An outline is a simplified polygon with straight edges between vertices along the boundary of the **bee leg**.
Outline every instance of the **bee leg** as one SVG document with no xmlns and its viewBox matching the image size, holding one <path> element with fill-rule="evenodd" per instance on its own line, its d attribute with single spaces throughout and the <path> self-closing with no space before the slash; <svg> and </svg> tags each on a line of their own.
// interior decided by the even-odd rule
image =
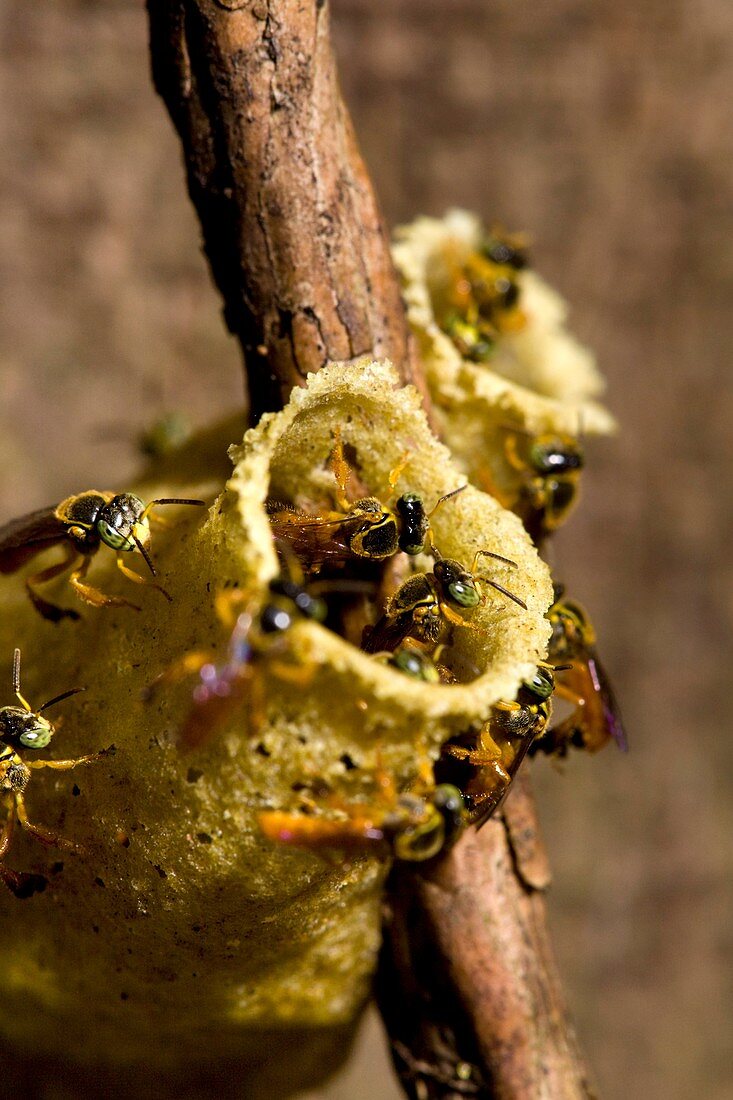
<svg viewBox="0 0 733 1100">
<path fill-rule="evenodd" d="M 306 687 L 311 683 L 315 672 L 316 664 L 312 662 L 303 662 L 299 664 L 289 664 L 279 661 L 269 661 L 268 668 L 277 678 L 293 685 Z"/>
<path fill-rule="evenodd" d="M 62 771 L 71 770 L 79 765 L 83 765 L 98 761 L 102 757 L 106 754 L 104 750 L 95 753 L 82 756 L 78 758 L 59 760 L 29 760 L 25 762 L 28 767 L 37 769 L 40 768 L 49 768 Z"/>
<path fill-rule="evenodd" d="M 336 489 L 334 495 L 334 499 L 339 509 L 344 512 L 349 512 L 352 503 L 348 500 L 347 491 L 351 474 L 349 465 L 345 458 L 340 428 L 338 426 L 334 431 L 334 445 L 329 458 L 328 463 L 336 482 Z"/>
<path fill-rule="evenodd" d="M 516 432 L 510 429 L 505 429 L 507 433 L 504 444 L 504 449 L 505 457 L 509 465 L 516 471 L 520 473 L 525 473 L 527 469 L 527 464 L 522 458 L 519 453 L 518 442 L 519 437 Z"/>
<path fill-rule="evenodd" d="M 236 588 L 217 591 L 214 598 L 214 607 L 216 615 L 222 625 L 229 629 L 233 629 L 242 606 L 246 607 L 253 599 L 253 594 L 249 589 Z"/>
<path fill-rule="evenodd" d="M 73 571 L 69 578 L 69 583 L 82 601 L 94 607 L 123 606 L 128 606 L 136 610 L 141 610 L 138 606 L 131 603 L 123 597 L 113 596 L 108 596 L 94 587 L 83 582 L 91 562 L 91 555 L 86 555 L 83 560 L 81 566 Z"/>
<path fill-rule="evenodd" d="M 77 554 L 73 547 L 69 547 L 65 559 L 55 565 L 49 567 L 27 578 L 25 582 L 26 589 L 32 602 L 43 618 L 49 621 L 58 622 L 65 618 L 76 620 L 80 618 L 79 613 L 72 609 L 62 608 L 46 600 L 35 591 L 35 585 L 46 583 L 70 569 L 77 558 Z"/>
<path fill-rule="evenodd" d="M 169 520 L 152 511 L 151 510 L 147 517 L 151 525 L 156 525 L 162 529 L 170 530 L 175 529 L 176 524 Z"/>
<path fill-rule="evenodd" d="M 29 821 L 22 794 L 16 792 L 15 797 L 16 811 L 20 825 L 40 842 L 46 845 L 70 850 L 74 850 L 78 847 L 72 842 L 63 838 L 56 833 L 41 826 L 34 825 Z"/>
<path fill-rule="evenodd" d="M 579 695 L 560 682 L 556 682 L 555 687 L 555 693 L 558 697 L 562 698 L 571 703 L 577 708 L 583 708 L 586 703 L 585 698 Z"/>
<path fill-rule="evenodd" d="M 463 618 L 452 609 L 448 604 L 441 602 L 440 605 L 441 614 L 453 625 L 469 629 L 478 629 L 478 624 L 472 622 Z"/>
<path fill-rule="evenodd" d="M 12 840 L 16 818 L 15 802 L 12 798 L 7 801 L 9 801 L 7 818 L 0 834 L 0 861 L 3 860 L 9 849 Z"/>
<path fill-rule="evenodd" d="M 395 467 L 390 472 L 388 478 L 388 484 L 390 492 L 390 500 L 395 494 L 397 481 L 410 461 L 411 455 L 411 451 L 405 451 Z"/>
<path fill-rule="evenodd" d="M 514 501 L 514 497 L 510 494 L 499 489 L 490 470 L 484 467 L 478 471 L 478 480 L 482 490 L 492 496 L 505 508 L 510 508 Z"/>
<path fill-rule="evenodd" d="M 125 564 L 122 556 L 122 552 L 117 551 L 117 567 L 126 577 L 134 582 L 147 587 L 151 587 L 162 593 L 169 603 L 173 601 L 169 593 L 160 585 L 141 576 Z"/>
</svg>

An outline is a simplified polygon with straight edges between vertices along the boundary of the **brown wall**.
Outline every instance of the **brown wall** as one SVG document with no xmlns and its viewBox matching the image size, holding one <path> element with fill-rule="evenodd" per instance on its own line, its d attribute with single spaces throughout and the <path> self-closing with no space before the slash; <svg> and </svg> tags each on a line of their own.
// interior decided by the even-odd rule
<svg viewBox="0 0 733 1100">
<path fill-rule="evenodd" d="M 733 1090 L 732 986 L 733 754 L 727 694 L 731 662 L 731 476 L 733 401 L 728 387 L 733 223 L 733 9 L 727 0 L 543 0 L 332 0 L 345 92 L 390 221 L 461 204 L 534 234 L 536 267 L 573 302 L 572 327 L 598 351 L 623 434 L 592 447 L 583 505 L 554 547 L 557 571 L 592 610 L 625 710 L 633 751 L 571 761 L 561 774 L 546 763 L 536 767 L 555 874 L 551 913 L 571 1003 L 605 1097 L 724 1100 Z M 143 7 L 124 0 L 6 0 L 0 11 L 0 387 L 0 520 L 80 488 L 120 483 L 136 468 L 134 449 L 123 438 L 168 407 L 185 408 L 200 422 L 227 408 L 240 392 L 238 356 L 220 325 L 218 300 L 209 288 L 170 126 L 148 83 Z M 356 1098 L 354 1079 L 328 1095 Z M 387 1100 L 387 1084 L 370 1090 Z"/>
</svg>

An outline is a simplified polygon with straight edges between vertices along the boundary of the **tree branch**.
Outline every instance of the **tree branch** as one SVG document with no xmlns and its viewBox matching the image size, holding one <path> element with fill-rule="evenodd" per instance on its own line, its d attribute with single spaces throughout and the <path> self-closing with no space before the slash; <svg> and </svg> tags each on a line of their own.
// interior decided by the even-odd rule
<svg viewBox="0 0 733 1100">
<path fill-rule="evenodd" d="M 190 194 L 199 215 L 212 274 L 224 298 L 226 323 L 244 348 L 253 417 L 282 405 L 295 385 L 330 360 L 355 360 L 364 355 L 391 357 L 404 380 L 425 389 L 408 330 L 383 223 L 338 89 L 325 0 L 148 0 L 154 80 L 182 140 Z M 528 786 L 518 781 L 504 813 L 478 834 L 471 830 L 453 850 L 426 873 L 395 874 L 392 910 L 379 981 L 381 1005 L 405 1088 L 414 1097 L 482 1096 L 571 1100 L 592 1095 L 578 1054 L 551 956 L 541 889 L 549 879 Z"/>
<path fill-rule="evenodd" d="M 378 997 L 392 1043 L 394 1061 L 407 1095 L 419 1100 L 469 1096 L 499 1100 L 587 1100 L 595 1096 L 577 1046 L 552 955 L 543 892 L 549 881 L 549 871 L 537 824 L 527 773 L 519 772 L 502 814 L 491 820 L 479 833 L 470 829 L 453 851 L 425 873 L 395 874 L 392 905 L 378 983 Z"/>
<path fill-rule="evenodd" d="M 252 417 L 282 405 L 295 385 L 330 360 L 354 360 L 365 355 L 390 357 L 405 382 L 420 382 L 385 229 L 339 90 L 328 30 L 328 7 L 322 0 L 148 0 L 154 80 L 182 140 L 191 197 L 199 215 L 212 274 L 224 298 L 226 323 L 243 347 L 249 380 Z"/>
</svg>

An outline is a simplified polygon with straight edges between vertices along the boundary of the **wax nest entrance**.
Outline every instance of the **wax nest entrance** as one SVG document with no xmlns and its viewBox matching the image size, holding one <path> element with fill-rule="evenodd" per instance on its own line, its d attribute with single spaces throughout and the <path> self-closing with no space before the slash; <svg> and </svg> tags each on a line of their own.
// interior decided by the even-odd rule
<svg viewBox="0 0 733 1100">
<path fill-rule="evenodd" d="M 0 896 L 6 931 L 0 953 L 5 1035 L 20 1048 L 78 1057 L 180 1064 L 182 1036 L 196 1061 L 260 1050 L 254 1027 L 340 1024 L 352 1017 L 366 995 L 378 948 L 381 888 L 388 863 L 364 851 L 330 859 L 268 842 L 257 825 L 261 810 L 295 809 L 308 796 L 315 814 L 334 812 L 313 793 L 321 785 L 345 800 L 373 797 L 380 771 L 401 791 L 416 781 L 421 757 L 434 758 L 448 736 L 484 720 L 494 702 L 512 697 L 545 654 L 549 628 L 544 616 L 553 596 L 549 575 L 517 518 L 471 487 L 446 503 L 431 520 L 438 552 L 470 566 L 476 550 L 490 550 L 514 561 L 512 566 L 486 559 L 482 567 L 526 603 L 525 610 L 490 588 L 472 616 L 473 629 L 455 628 L 452 660 L 468 674 L 457 684 L 418 683 L 316 622 L 300 621 L 291 628 L 277 656 L 304 674 L 295 682 L 264 660 L 258 665 L 259 714 L 246 691 L 199 750 L 184 755 L 175 742 L 191 711 L 195 676 L 182 676 L 141 702 L 145 690 L 187 653 L 204 648 L 225 661 L 230 633 L 213 606 L 221 593 L 243 591 L 257 615 L 279 570 L 265 504 L 268 496 L 307 509 L 329 500 L 335 482 L 329 460 L 338 428 L 358 480 L 372 495 L 389 496 L 389 475 L 403 463 L 394 491 L 420 493 L 429 507 L 463 482 L 446 449 L 431 436 L 414 390 L 396 390 L 396 375 L 385 362 L 326 367 L 279 413 L 266 416 L 233 451 L 235 473 L 203 522 L 187 515 L 155 541 L 155 562 L 172 604 L 147 591 L 139 614 L 124 608 L 84 611 L 83 622 L 54 625 L 40 621 L 15 582 L 4 581 L 3 653 L 21 645 L 32 699 L 79 682 L 88 692 L 68 703 L 58 755 L 89 752 L 115 743 L 116 755 L 69 777 L 35 779 L 27 797 L 32 814 L 85 848 L 55 856 L 21 838 L 10 862 L 48 877 L 47 890 L 22 902 L 7 892 Z M 174 484 L 137 487 L 146 495 L 212 496 L 212 438 L 187 447 Z M 94 576 L 102 587 L 114 568 L 99 557 Z M 431 570 L 434 560 L 424 556 L 413 567 Z M 80 1001 L 89 1026 L 77 1027 Z"/>
<path fill-rule="evenodd" d="M 418 340 L 438 425 L 458 465 L 479 486 L 487 472 L 500 491 L 513 492 L 518 477 L 504 459 L 505 428 L 512 426 L 536 436 L 550 431 L 576 436 L 612 433 L 616 427 L 612 416 L 597 400 L 605 386 L 592 354 L 566 328 L 567 306 L 563 300 L 533 269 L 525 267 L 514 274 L 522 318 L 515 330 L 500 334 L 485 362 L 477 363 L 466 359 L 439 323 L 450 286 L 467 257 L 479 248 L 486 232 L 477 216 L 462 210 L 452 210 L 442 219 L 422 217 L 396 231 L 393 255 L 400 274 L 410 324 Z"/>
</svg>

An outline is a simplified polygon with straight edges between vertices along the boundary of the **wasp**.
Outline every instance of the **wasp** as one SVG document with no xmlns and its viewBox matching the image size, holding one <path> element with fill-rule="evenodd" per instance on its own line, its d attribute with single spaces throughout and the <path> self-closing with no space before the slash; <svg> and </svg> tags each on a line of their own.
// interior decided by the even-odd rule
<svg viewBox="0 0 733 1100">
<path fill-rule="evenodd" d="M 540 751 L 550 754 L 565 755 L 571 745 L 595 753 L 612 738 L 623 752 L 628 750 L 628 744 L 620 709 L 609 680 L 597 653 L 595 631 L 586 611 L 579 603 L 566 598 L 563 584 L 554 584 L 554 601 L 547 616 L 552 624 L 550 647 L 550 657 L 567 663 L 557 684 L 557 694 L 573 704 L 574 709 L 570 716 L 550 729 L 533 747 L 533 751 Z"/>
<path fill-rule="evenodd" d="M 312 672 L 306 666 L 286 661 L 288 631 L 298 621 L 324 622 L 327 614 L 326 601 L 310 592 L 299 582 L 279 577 L 270 580 L 266 601 L 258 609 L 256 599 L 242 589 L 225 590 L 216 595 L 215 608 L 220 622 L 230 630 L 226 660 L 218 665 L 214 651 L 191 651 L 158 676 L 143 692 L 143 701 L 149 701 L 161 686 L 174 683 L 190 675 L 196 675 L 198 680 L 193 690 L 193 705 L 179 733 L 179 744 L 184 751 L 197 748 L 208 740 L 224 723 L 229 715 L 246 696 L 250 700 L 250 718 L 255 726 L 261 719 L 263 700 L 257 696 L 261 683 L 259 674 L 265 661 L 269 671 L 281 679 L 296 683 L 306 684 Z"/>
<path fill-rule="evenodd" d="M 526 316 L 520 307 L 520 288 L 516 274 L 526 263 L 526 254 L 521 246 L 519 237 L 511 237 L 496 229 L 479 248 L 461 259 L 448 257 L 449 278 L 446 293 L 437 319 L 440 326 L 452 340 L 463 357 L 479 363 L 487 362 L 492 356 L 498 339 L 504 334 L 520 331 L 526 324 Z"/>
<path fill-rule="evenodd" d="M 504 454 L 509 466 L 520 476 L 516 493 L 506 493 L 498 489 L 487 471 L 481 471 L 482 486 L 498 499 L 503 505 L 518 514 L 532 538 L 538 543 L 563 524 L 578 498 L 579 480 L 584 464 L 584 452 L 578 438 L 567 433 L 555 432 L 532 433 L 515 426 L 502 425 L 504 432 Z"/>
<path fill-rule="evenodd" d="M 65 543 L 66 555 L 63 560 L 27 578 L 25 585 L 32 603 L 46 620 L 57 622 L 65 618 L 79 619 L 78 612 L 51 604 L 36 591 L 37 587 L 71 570 L 68 581 L 77 596 L 84 602 L 95 607 L 125 606 L 140 609 L 124 597 L 107 595 L 84 581 L 92 560 L 103 543 L 115 551 L 119 570 L 131 581 L 158 589 L 170 602 L 171 597 L 161 586 L 145 579 L 125 564 L 124 554 L 138 551 L 154 577 L 155 569 L 148 552 L 150 541 L 150 521 L 158 518 L 150 514 L 155 507 L 174 504 L 205 506 L 203 501 L 178 498 L 159 498 L 147 504 L 131 493 L 115 494 L 109 491 L 88 490 L 67 498 L 55 507 L 43 509 L 11 521 L 0 530 L 0 573 L 12 574 L 38 554 L 52 546 Z"/>
<path fill-rule="evenodd" d="M 460 783 L 465 796 L 469 822 L 480 828 L 490 818 L 502 801 L 521 762 L 535 740 L 542 737 L 550 718 L 551 710 L 551 698 L 556 688 L 555 675 L 562 667 L 541 663 L 531 679 L 522 683 L 514 701 L 499 701 L 492 709 L 490 717 L 472 737 L 470 745 L 462 744 L 460 740 L 444 745 L 442 761 L 438 768 L 439 774 L 456 778 L 454 761 L 460 761 L 470 769 L 468 778 Z"/>
<path fill-rule="evenodd" d="M 317 817 L 312 814 L 265 811 L 258 815 L 259 826 L 267 839 L 317 852 L 325 849 L 358 850 L 373 850 L 406 862 L 422 862 L 432 858 L 456 839 L 466 823 L 465 803 L 460 790 L 449 784 L 440 784 L 425 795 L 406 793 L 396 795 L 389 783 L 390 793 L 379 805 L 356 803 L 342 807 L 346 815 L 341 819 Z"/>
<path fill-rule="evenodd" d="M 375 625 L 364 632 L 363 647 L 367 652 L 393 651 L 408 639 L 433 652 L 441 643 L 452 627 L 468 627 L 472 625 L 463 615 L 474 610 L 486 599 L 479 585 L 484 584 L 496 590 L 526 610 L 525 602 L 492 578 L 476 571 L 481 556 L 489 557 L 511 566 L 516 566 L 515 562 L 491 551 L 477 550 L 470 570 L 454 559 L 440 557 L 434 549 L 437 560 L 431 573 L 415 573 L 402 584 L 388 601 L 384 614 Z"/>
<path fill-rule="evenodd" d="M 0 837 L 0 877 L 18 896 L 27 896 L 28 885 L 39 876 L 30 876 L 12 871 L 4 866 L 4 860 L 11 843 L 16 821 L 31 835 L 46 845 L 72 849 L 75 845 L 42 826 L 34 825 L 29 821 L 25 804 L 25 792 L 31 778 L 31 769 L 48 768 L 63 771 L 94 762 L 109 753 L 110 749 L 72 759 L 56 760 L 24 760 L 21 754 L 44 749 L 49 745 L 56 731 L 54 726 L 44 715 L 45 711 L 84 690 L 80 687 L 70 689 L 45 702 L 38 710 L 34 710 L 21 693 L 21 653 L 17 647 L 14 651 L 12 678 L 13 691 L 20 705 L 0 707 L 0 789 L 7 815 Z"/>
<path fill-rule="evenodd" d="M 352 472 L 345 457 L 341 435 L 337 429 L 329 463 L 335 479 L 334 502 L 337 510 L 313 513 L 274 501 L 268 501 L 267 507 L 274 538 L 278 547 L 292 552 L 305 568 L 313 570 L 325 564 L 339 564 L 354 558 L 366 559 L 373 562 L 381 562 L 401 551 L 413 556 L 422 552 L 432 542 L 430 520 L 439 507 L 465 489 L 465 485 L 443 495 L 428 513 L 419 494 L 405 493 L 397 498 L 393 508 L 374 497 L 363 497 L 350 502 L 348 492 Z M 391 492 L 408 459 L 404 459 L 390 474 L 389 484 Z"/>
</svg>

